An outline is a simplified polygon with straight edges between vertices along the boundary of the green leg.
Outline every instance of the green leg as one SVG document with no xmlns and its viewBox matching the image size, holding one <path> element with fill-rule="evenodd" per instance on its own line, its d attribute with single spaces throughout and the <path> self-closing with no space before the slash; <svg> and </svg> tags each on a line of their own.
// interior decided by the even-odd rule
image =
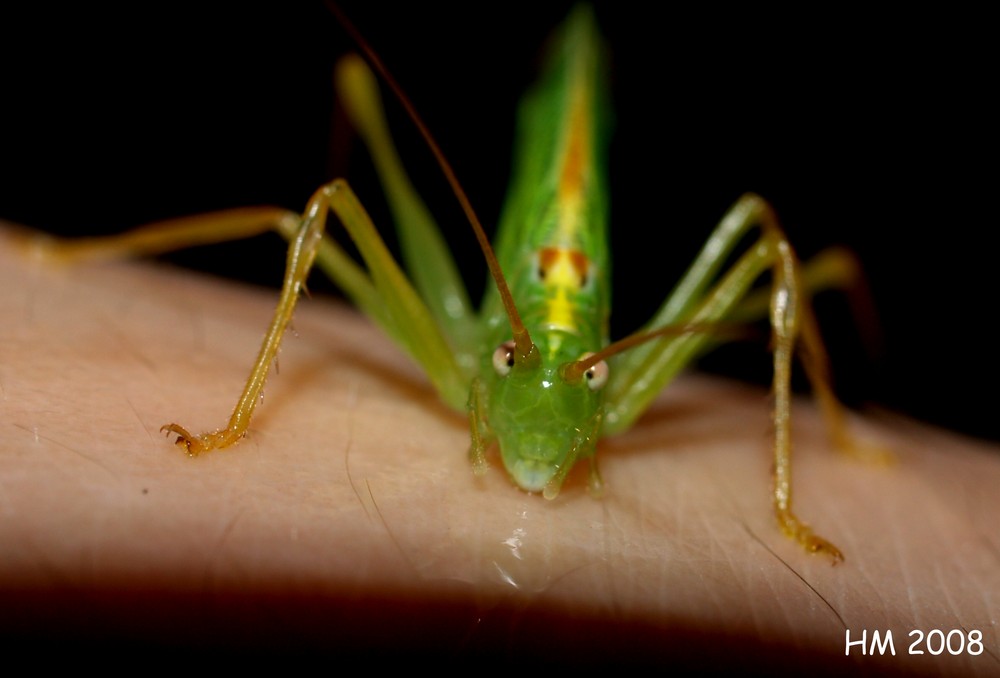
<svg viewBox="0 0 1000 678">
<path fill-rule="evenodd" d="M 290 240 L 284 281 L 278 306 L 245 387 L 225 429 L 196 436 L 174 423 L 163 428 L 179 435 L 178 443 L 186 446 L 191 455 L 232 444 L 244 436 L 271 365 L 314 261 L 318 262 L 352 298 L 410 352 L 411 356 L 422 366 L 445 401 L 460 410 L 467 397 L 467 383 L 442 332 L 426 306 L 387 249 L 363 207 L 345 182 L 339 179 L 317 190 L 302 216 L 275 208 L 254 208 L 234 210 L 155 223 L 116 237 L 65 241 L 42 236 L 25 236 L 22 241 L 28 253 L 42 260 L 72 262 L 118 258 L 166 251 L 186 246 L 235 239 L 274 229 Z M 369 271 L 362 270 L 324 232 L 329 210 L 336 213 L 356 245 Z"/>
<path fill-rule="evenodd" d="M 459 404 L 465 397 L 462 375 L 444 338 L 428 310 L 388 251 L 367 214 L 345 182 L 337 180 L 319 189 L 309 202 L 296 235 L 289 246 L 285 277 L 278 306 L 246 385 L 226 428 L 201 435 L 193 435 L 178 424 L 169 424 L 163 429 L 178 434 L 178 444 L 185 445 L 191 454 L 229 445 L 240 439 L 245 433 L 259 397 L 270 366 L 274 359 L 298 298 L 323 239 L 327 213 L 331 210 L 336 213 L 357 246 L 368 267 L 375 290 L 398 337 L 413 357 L 425 370 L 446 401 Z"/>
<path fill-rule="evenodd" d="M 353 125 L 358 131 L 370 151 L 395 220 L 404 264 L 418 290 L 456 352 L 458 361 L 472 375 L 478 368 L 479 331 L 477 317 L 449 248 L 429 211 L 410 181 L 391 139 L 375 77 L 362 59 L 355 54 L 342 59 L 337 65 L 335 78 L 338 91 Z"/>
<path fill-rule="evenodd" d="M 849 433 L 843 407 L 834 394 L 831 387 L 830 362 L 813 311 L 806 303 L 802 308 L 803 316 L 800 340 L 796 347 L 796 354 L 804 368 L 824 418 L 830 439 L 839 451 L 866 462 L 883 464 L 894 462 L 894 456 L 883 448 L 861 442 Z M 853 253 L 839 248 L 832 248 L 823 251 L 802 265 L 800 275 L 803 289 L 811 295 L 820 290 L 836 289 L 848 294 L 859 331 L 870 352 L 876 353 L 879 342 L 878 331 L 870 329 L 877 326 L 877 320 L 859 263 Z M 766 317 L 769 312 L 771 289 L 758 289 L 747 295 L 729 314 L 727 321 L 750 322 Z"/>
<path fill-rule="evenodd" d="M 495 440 L 495 436 L 489 426 L 485 411 L 484 383 L 477 376 L 473 381 L 469 396 L 469 400 L 467 408 L 471 435 L 471 441 L 469 455 L 475 475 L 482 476 L 487 472 L 486 450 Z"/>
<path fill-rule="evenodd" d="M 724 219 L 678 288 L 646 329 L 672 324 L 711 325 L 731 318 L 746 298 L 752 285 L 768 269 L 772 274 L 769 309 L 772 332 L 774 372 L 774 508 L 778 522 L 784 533 L 812 552 L 824 552 L 836 561 L 844 558 L 837 548 L 811 531 L 792 511 L 791 476 L 791 362 L 800 336 L 809 376 L 824 406 L 840 410 L 828 385 L 824 363 L 826 355 L 813 319 L 795 255 L 769 206 L 757 196 L 749 195 L 743 197 Z M 614 367 L 616 382 L 608 397 L 606 433 L 625 429 L 644 411 L 659 392 L 695 355 L 714 340 L 710 333 L 692 333 L 672 339 L 654 342 L 624 354 Z M 762 229 L 762 236 L 707 293 L 721 263 L 746 231 L 755 225 Z M 679 293 L 696 295 L 693 299 L 677 297 Z M 835 429 L 844 434 L 839 422 Z"/>
<path fill-rule="evenodd" d="M 640 332 L 650 331 L 658 328 L 694 324 L 709 326 L 730 319 L 730 315 L 747 294 L 752 285 L 771 264 L 774 256 L 766 238 L 760 240 L 734 264 L 721 281 L 716 282 L 720 268 L 739 241 L 750 229 L 761 223 L 762 214 L 771 210 L 760 197 L 750 194 L 742 197 L 727 213 L 711 235 L 695 261 L 663 305 Z M 614 359 L 606 396 L 608 411 L 605 420 L 605 433 L 616 433 L 628 429 L 662 390 L 697 353 L 718 340 L 709 332 L 695 332 L 674 338 L 648 342 L 626 351 Z"/>
<path fill-rule="evenodd" d="M 397 221 L 404 257 L 413 270 L 416 291 L 390 254 L 364 210 L 344 181 L 336 181 L 316 191 L 303 216 L 277 208 L 245 208 L 158 222 L 116 237 L 61 240 L 34 235 L 24 238 L 25 248 L 36 258 L 62 262 L 124 258 L 247 237 L 274 229 L 289 241 L 285 279 L 278 307 L 243 393 L 225 430 L 195 436 L 174 423 L 163 428 L 178 433 L 191 454 L 232 444 L 244 434 L 273 359 L 314 261 L 356 304 L 400 344 L 404 346 L 428 374 L 444 401 L 460 410 L 467 398 L 468 371 L 476 366 L 473 351 L 478 344 L 475 317 L 447 245 L 406 176 L 389 137 L 373 76 L 357 57 L 345 59 L 338 67 L 337 81 L 345 102 L 373 155 Z M 361 253 L 368 270 L 361 269 L 324 231 L 327 209 L 336 212 Z"/>
<path fill-rule="evenodd" d="M 146 224 L 125 233 L 111 236 L 63 239 L 27 230 L 18 234 L 17 241 L 28 257 L 49 264 L 72 265 L 155 255 L 195 246 L 227 242 L 250 237 L 274 230 L 290 241 L 295 238 L 301 225 L 301 216 L 289 210 L 273 207 L 246 207 L 177 218 Z M 389 322 L 369 275 L 351 259 L 335 241 L 325 237 L 317 252 L 317 263 L 332 280 L 364 311 L 384 327 Z"/>
</svg>

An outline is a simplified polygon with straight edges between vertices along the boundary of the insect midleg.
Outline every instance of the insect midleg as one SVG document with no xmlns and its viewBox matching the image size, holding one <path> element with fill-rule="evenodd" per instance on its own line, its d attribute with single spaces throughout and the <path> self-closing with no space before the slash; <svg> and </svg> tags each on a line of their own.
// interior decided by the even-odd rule
<svg viewBox="0 0 1000 678">
<path fill-rule="evenodd" d="M 771 209 L 762 199 L 751 195 L 741 199 L 716 230 L 707 246 L 678 287 L 699 297 L 675 300 L 676 292 L 665 304 L 650 326 L 655 327 L 666 316 L 682 323 L 712 323 L 728 318 L 761 274 L 770 268 L 772 277 L 769 312 L 772 330 L 774 377 L 774 506 L 777 519 L 784 532 L 811 551 L 823 551 L 838 561 L 843 558 L 837 548 L 817 535 L 793 514 L 791 500 L 791 443 L 790 439 L 791 365 L 797 341 L 801 338 L 809 376 L 826 407 L 840 408 L 827 384 L 825 367 L 820 367 L 826 356 L 802 283 L 798 261 Z M 616 367 L 618 372 L 615 390 L 608 395 L 608 417 L 613 424 L 605 430 L 622 430 L 643 411 L 663 386 L 700 350 L 713 339 L 710 334 L 694 333 L 655 343 L 623 355 Z M 718 259 L 725 257 L 745 231 L 758 224 L 763 232 L 759 239 L 706 294 L 702 294 L 719 267 Z"/>
</svg>

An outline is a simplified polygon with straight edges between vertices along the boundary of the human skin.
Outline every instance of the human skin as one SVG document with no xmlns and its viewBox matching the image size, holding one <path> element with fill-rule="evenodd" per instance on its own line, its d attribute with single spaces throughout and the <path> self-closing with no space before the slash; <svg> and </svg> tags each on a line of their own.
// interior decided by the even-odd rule
<svg viewBox="0 0 1000 678">
<path fill-rule="evenodd" d="M 493 457 L 486 477 L 472 475 L 467 418 L 442 406 L 421 372 L 365 319 L 335 301 L 303 299 L 246 439 L 233 448 L 190 459 L 158 430 L 171 421 L 197 431 L 221 427 L 236 400 L 271 312 L 276 294 L 141 262 L 54 268 L 28 261 L 0 239 L 0 634 L 14 641 L 66 644 L 88 651 L 132 646 L 249 656 L 327 652 L 334 656 L 487 657 L 498 663 L 637 663 L 671 667 L 908 671 L 984 676 L 1000 673 L 1000 537 L 993 521 L 1000 509 L 1000 449 L 897 417 L 850 417 L 858 438 L 893 450 L 897 463 L 883 468 L 832 453 L 817 411 L 807 399 L 794 402 L 793 508 L 847 557 L 840 565 L 804 551 L 779 532 L 770 507 L 769 398 L 757 388 L 700 376 L 685 376 L 672 385 L 633 430 L 598 447 L 606 494 L 590 497 L 583 463 L 553 502 L 515 489 Z M 915 631 L 982 632 L 982 654 L 907 653 Z M 845 656 L 845 633 L 855 640 L 876 630 L 893 633 L 896 656 Z"/>
</svg>

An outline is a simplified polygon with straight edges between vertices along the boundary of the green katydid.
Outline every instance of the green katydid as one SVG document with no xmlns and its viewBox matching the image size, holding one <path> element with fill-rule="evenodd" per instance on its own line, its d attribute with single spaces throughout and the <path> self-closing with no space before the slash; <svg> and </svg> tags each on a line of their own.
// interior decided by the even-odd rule
<svg viewBox="0 0 1000 678">
<path fill-rule="evenodd" d="M 826 383 L 824 349 L 808 304 L 801 268 L 769 205 L 757 196 L 746 195 L 727 213 L 676 288 L 642 330 L 612 344 L 607 333 L 610 308 L 606 159 L 609 131 L 604 51 L 591 10 L 581 6 L 574 10 L 552 42 L 541 78 L 521 104 L 515 173 L 493 251 L 454 178 L 450 179 L 466 208 L 494 278 L 478 312 L 471 303 L 441 233 L 406 176 L 388 133 L 374 77 L 359 58 L 347 58 L 338 66 L 338 85 L 351 117 L 371 151 L 395 217 L 408 276 L 395 261 L 347 183 L 339 179 L 318 189 L 301 215 L 274 207 L 233 210 L 152 224 L 115 238 L 37 244 L 51 255 L 68 259 L 131 255 L 235 238 L 274 229 L 290 241 L 281 299 L 246 386 L 225 429 L 196 436 L 177 424 L 164 426 L 191 455 L 233 444 L 243 437 L 309 272 L 314 262 L 423 368 L 444 402 L 468 415 L 472 439 L 470 454 L 476 474 L 486 471 L 486 451 L 496 443 L 508 474 L 520 488 L 553 498 L 576 462 L 590 461 L 592 488 L 601 487 L 595 452 L 599 438 L 627 430 L 675 375 L 697 355 L 721 339 L 725 323 L 769 315 L 774 349 L 775 509 L 782 531 L 808 549 L 841 560 L 840 550 L 814 533 L 792 513 L 789 434 L 791 362 L 797 349 L 839 443 L 847 444 L 839 408 Z M 360 266 L 324 233 L 329 211 L 334 211 L 357 247 L 365 266 Z M 805 270 L 818 285 L 848 277 L 851 261 L 835 256 Z M 761 235 L 727 271 L 721 268 L 745 235 L 756 228 Z M 771 291 L 752 291 L 755 281 L 770 271 Z"/>
</svg>

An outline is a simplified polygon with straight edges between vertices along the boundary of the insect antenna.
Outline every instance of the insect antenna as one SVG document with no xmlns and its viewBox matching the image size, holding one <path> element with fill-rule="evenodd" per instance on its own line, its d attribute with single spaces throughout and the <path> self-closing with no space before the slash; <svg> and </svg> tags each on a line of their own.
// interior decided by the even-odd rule
<svg viewBox="0 0 1000 678">
<path fill-rule="evenodd" d="M 472 228 L 498 290 L 512 329 L 516 357 L 522 360 L 537 353 L 528 331 L 521 319 L 508 285 L 487 235 L 465 192 L 457 178 L 452 167 L 410 100 L 380 59 L 378 55 L 335 2 L 329 1 L 328 6 L 363 53 L 376 72 L 380 75 L 403 107 L 430 149 Z"/>
<path fill-rule="evenodd" d="M 745 324 L 733 323 L 694 322 L 685 324 L 670 325 L 644 332 L 636 332 L 606 346 L 598 351 L 563 366 L 561 373 L 565 380 L 572 383 L 578 382 L 587 371 L 603 360 L 649 341 L 692 334 L 709 334 L 717 338 L 750 338 L 757 334 L 753 327 Z"/>
</svg>

